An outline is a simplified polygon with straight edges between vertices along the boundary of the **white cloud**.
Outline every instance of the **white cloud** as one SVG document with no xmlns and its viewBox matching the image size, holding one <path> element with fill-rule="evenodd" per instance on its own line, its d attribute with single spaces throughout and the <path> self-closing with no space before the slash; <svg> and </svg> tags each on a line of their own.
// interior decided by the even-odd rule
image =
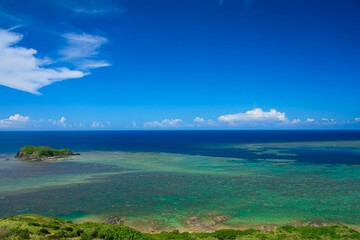
<svg viewBox="0 0 360 240">
<path fill-rule="evenodd" d="M 37 50 L 30 48 L 26 48 L 15 46 L 22 38 L 22 35 L 12 32 L 6 30 L 0 29 L 0 54 L 2 61 L 0 61 L 0 85 L 20 90 L 39 95 L 38 89 L 51 84 L 55 82 L 73 78 L 80 78 L 85 76 L 85 72 L 74 70 L 70 70 L 67 68 L 45 68 L 44 65 L 48 64 L 50 60 L 44 59 L 36 58 Z"/>
<path fill-rule="evenodd" d="M 358 123 L 359 121 L 360 123 L 360 118 L 354 118 L 354 121 Z"/>
<path fill-rule="evenodd" d="M 183 122 L 184 123 L 182 119 L 166 119 L 159 121 L 146 122 L 142 125 L 145 127 L 161 128 L 178 127 L 183 126 Z"/>
<path fill-rule="evenodd" d="M 331 119 L 327 118 L 323 118 L 320 120 L 327 122 L 333 122 L 336 120 L 332 118 Z"/>
<path fill-rule="evenodd" d="M 110 66 L 111 65 L 107 62 L 103 60 L 86 60 L 81 63 L 81 68 L 86 69 L 92 69 L 97 68 Z"/>
<path fill-rule="evenodd" d="M 275 109 L 271 109 L 268 112 L 264 111 L 260 108 L 257 108 L 243 113 L 229 114 L 218 117 L 218 120 L 221 122 L 233 124 L 237 123 L 256 122 L 287 122 L 288 120 L 285 113 L 279 112 Z"/>
<path fill-rule="evenodd" d="M 328 119 L 330 118 L 321 118 L 321 122 L 320 123 L 324 125 L 333 125 L 337 124 L 336 120 L 332 118 Z"/>
<path fill-rule="evenodd" d="M 111 126 L 111 124 L 108 120 L 107 122 L 95 121 L 85 123 L 83 122 L 69 122 L 65 117 L 61 117 L 61 118 L 57 120 L 51 119 L 32 119 L 28 116 L 23 116 L 19 114 L 14 114 L 4 119 L 0 119 L 0 129 L 26 129 L 30 130 L 32 129 L 43 130 L 60 129 L 64 128 L 69 129 L 88 129 L 103 128 L 107 128 Z"/>
<path fill-rule="evenodd" d="M 93 128 L 104 128 L 105 126 L 102 122 L 94 121 L 92 121 L 91 126 Z"/>
<path fill-rule="evenodd" d="M 64 117 L 62 117 L 58 120 L 53 120 L 51 121 L 53 125 L 57 126 L 66 127 L 67 125 L 66 118 Z"/>
<path fill-rule="evenodd" d="M 87 127 L 85 126 L 87 125 L 81 122 L 77 122 L 79 123 L 74 123 L 66 125 L 69 126 L 67 127 L 79 129 Z"/>
<path fill-rule="evenodd" d="M 199 117 L 197 117 L 192 121 L 196 124 L 186 124 L 190 127 L 213 127 L 217 125 L 217 122 L 211 119 L 206 119 Z"/>
<path fill-rule="evenodd" d="M 108 41 L 105 37 L 94 35 L 87 34 L 83 33 L 81 34 L 73 33 L 69 33 L 64 35 L 64 37 L 68 44 L 65 48 L 60 51 L 60 54 L 63 56 L 62 61 L 69 61 L 73 62 L 82 69 L 89 69 L 110 66 L 108 62 L 104 60 L 97 60 L 98 50 L 100 47 Z"/>
<path fill-rule="evenodd" d="M 314 123 L 316 120 L 312 118 L 307 118 L 306 121 L 308 123 Z"/>
<path fill-rule="evenodd" d="M 31 119 L 27 116 L 23 116 L 19 114 L 16 114 L 11 116 L 7 119 L 10 121 L 25 122 L 29 121 Z"/>
<path fill-rule="evenodd" d="M 92 121 L 91 126 L 91 128 L 101 128 L 110 127 L 111 123 L 109 121 L 105 123 L 100 121 Z"/>
<path fill-rule="evenodd" d="M 200 117 L 196 117 L 193 121 L 197 123 L 201 123 L 205 122 L 205 119 Z"/>
<path fill-rule="evenodd" d="M 294 125 L 299 124 L 300 124 L 303 122 L 299 119 L 293 119 L 290 123 Z"/>
<path fill-rule="evenodd" d="M 333 118 L 322 118 L 318 120 L 311 118 L 307 118 L 306 121 L 307 124 L 310 124 L 320 126 L 337 125 L 346 124 L 345 121 L 339 122 L 338 122 Z"/>
<path fill-rule="evenodd" d="M 65 123 L 66 119 L 65 117 L 60 117 L 62 118 L 58 121 L 61 123 Z"/>
<path fill-rule="evenodd" d="M 11 128 L 22 127 L 26 125 L 30 120 L 31 119 L 27 116 L 23 116 L 19 114 L 15 114 L 5 119 L 0 119 L 0 128 Z"/>
</svg>

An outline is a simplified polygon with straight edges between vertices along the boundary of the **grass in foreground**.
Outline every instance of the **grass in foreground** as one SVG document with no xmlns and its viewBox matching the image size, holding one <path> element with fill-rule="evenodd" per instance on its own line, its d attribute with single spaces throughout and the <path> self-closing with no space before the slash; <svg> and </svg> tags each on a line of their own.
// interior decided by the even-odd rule
<svg viewBox="0 0 360 240">
<path fill-rule="evenodd" d="M 242 231 L 240 230 L 221 230 L 211 233 L 178 233 L 174 232 L 170 233 L 148 234 L 142 233 L 134 229 L 121 225 L 111 225 L 103 223 L 87 223 L 77 224 L 64 220 L 31 214 L 26 214 L 0 219 L 0 239 L 7 239 L 11 240 L 20 239 L 74 239 L 85 240 L 96 239 L 115 240 L 119 239 L 134 240 L 166 240 L 170 239 L 175 240 L 212 240 L 271 239 L 285 239 L 289 240 L 308 239 L 320 240 L 341 239 L 360 239 L 360 233 L 343 225 L 337 225 L 318 227 L 305 226 L 301 227 L 286 226 L 280 227 L 273 231 L 266 231 L 251 229 Z"/>
</svg>

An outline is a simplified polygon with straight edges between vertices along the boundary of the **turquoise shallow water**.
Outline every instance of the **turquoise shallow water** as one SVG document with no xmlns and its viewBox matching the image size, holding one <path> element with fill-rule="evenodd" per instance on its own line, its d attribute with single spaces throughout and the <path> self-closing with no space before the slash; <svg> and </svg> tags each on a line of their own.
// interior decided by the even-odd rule
<svg viewBox="0 0 360 240">
<path fill-rule="evenodd" d="M 355 225 L 360 225 L 360 165 L 356 164 L 360 155 L 360 141 L 319 141 L 317 142 L 296 142 L 237 144 L 209 144 L 199 145 L 197 154 L 185 154 L 160 152 L 118 151 L 82 151 L 80 156 L 49 162 L 27 162 L 19 161 L 8 154 L 0 155 L 0 217 L 24 213 L 36 213 L 76 220 L 102 220 L 109 216 L 118 215 L 126 218 L 125 224 L 143 229 L 152 225 L 155 220 L 157 230 L 184 229 L 190 228 L 186 222 L 191 216 L 197 216 L 205 223 L 210 221 L 214 216 L 224 215 L 230 218 L 222 223 L 226 227 L 255 226 L 265 224 L 284 224 L 317 220 Z M 232 152 L 232 156 L 211 156 L 200 153 L 224 149 Z"/>
</svg>

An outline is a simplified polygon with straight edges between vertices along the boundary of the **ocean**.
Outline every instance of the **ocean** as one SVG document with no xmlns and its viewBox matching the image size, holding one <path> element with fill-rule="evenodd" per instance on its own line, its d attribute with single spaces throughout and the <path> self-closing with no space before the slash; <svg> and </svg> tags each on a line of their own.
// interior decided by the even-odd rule
<svg viewBox="0 0 360 240">
<path fill-rule="evenodd" d="M 0 132 L 0 217 L 29 213 L 35 213 L 77 221 L 101 221 L 111 216 L 120 216 L 126 219 L 124 224 L 149 232 L 175 229 L 196 231 L 198 227 L 210 226 L 216 217 L 223 217 L 222 221 L 216 223 L 216 228 L 239 228 L 256 227 L 267 224 L 281 225 L 313 221 L 320 221 L 341 223 L 360 227 L 360 131 L 203 131 L 76 131 Z M 43 145 L 59 148 L 69 148 L 80 155 L 54 161 L 38 162 L 21 161 L 13 157 L 22 145 Z M 189 219 L 198 218 L 201 224 L 190 224 Z"/>
</svg>

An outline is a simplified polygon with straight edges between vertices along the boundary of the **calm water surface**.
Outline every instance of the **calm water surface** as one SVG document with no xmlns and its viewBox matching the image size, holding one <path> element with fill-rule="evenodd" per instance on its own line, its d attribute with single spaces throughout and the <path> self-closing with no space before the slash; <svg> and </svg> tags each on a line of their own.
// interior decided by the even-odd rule
<svg viewBox="0 0 360 240">
<path fill-rule="evenodd" d="M 204 223 L 209 222 L 214 216 L 225 215 L 230 218 L 221 224 L 227 227 L 254 226 L 264 224 L 282 224 L 318 220 L 343 223 L 360 226 L 360 131 L 113 131 L 99 132 L 0 132 L 0 217 L 26 213 L 35 213 L 75 220 L 102 220 L 109 216 L 118 215 L 126 218 L 126 224 L 140 228 L 151 227 L 156 220 L 156 229 L 189 228 L 186 222 L 191 216 L 198 216 Z M 48 145 L 54 147 L 68 147 L 82 155 L 50 162 L 26 162 L 17 160 L 13 156 L 20 147 L 27 144 Z"/>
</svg>

